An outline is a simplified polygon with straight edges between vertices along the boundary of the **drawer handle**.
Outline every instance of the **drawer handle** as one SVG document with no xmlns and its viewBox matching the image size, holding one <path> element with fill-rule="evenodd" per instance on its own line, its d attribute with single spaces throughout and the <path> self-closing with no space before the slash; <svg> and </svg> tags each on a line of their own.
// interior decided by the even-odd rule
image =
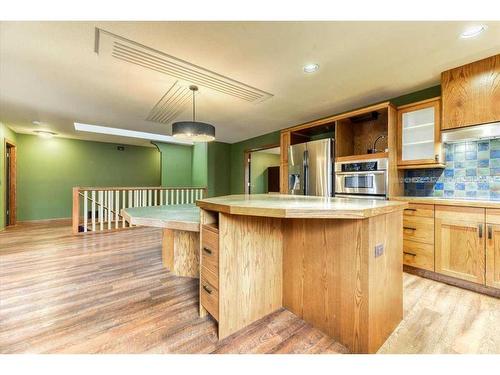
<svg viewBox="0 0 500 375">
<path fill-rule="evenodd" d="M 415 257 L 417 256 L 417 254 L 409 252 L 404 251 L 403 253 L 406 255 L 409 255 Z"/>
<path fill-rule="evenodd" d="M 203 247 L 203 251 L 210 255 L 212 255 L 212 252 L 209 248 Z"/>
<path fill-rule="evenodd" d="M 491 241 L 492 237 L 492 225 L 488 225 L 488 239 L 490 239 Z"/>
<path fill-rule="evenodd" d="M 479 238 L 482 238 L 483 236 L 483 224 L 478 224 Z"/>
<path fill-rule="evenodd" d="M 403 229 L 416 231 L 416 228 L 403 226 Z"/>
<path fill-rule="evenodd" d="M 405 208 L 404 211 L 417 211 L 417 209 L 413 208 Z"/>
<path fill-rule="evenodd" d="M 207 286 L 208 285 L 203 285 L 203 289 L 209 294 L 213 293 L 212 292 L 212 289 Z"/>
</svg>

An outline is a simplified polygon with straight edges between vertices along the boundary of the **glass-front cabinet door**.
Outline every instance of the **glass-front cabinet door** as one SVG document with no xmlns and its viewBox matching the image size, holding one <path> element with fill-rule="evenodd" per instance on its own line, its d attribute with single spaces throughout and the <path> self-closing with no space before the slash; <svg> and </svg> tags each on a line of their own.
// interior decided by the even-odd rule
<svg viewBox="0 0 500 375">
<path fill-rule="evenodd" d="M 437 98 L 413 104 L 398 107 L 398 166 L 434 165 L 438 166 L 443 162 L 441 154 L 440 131 L 440 98 Z"/>
</svg>

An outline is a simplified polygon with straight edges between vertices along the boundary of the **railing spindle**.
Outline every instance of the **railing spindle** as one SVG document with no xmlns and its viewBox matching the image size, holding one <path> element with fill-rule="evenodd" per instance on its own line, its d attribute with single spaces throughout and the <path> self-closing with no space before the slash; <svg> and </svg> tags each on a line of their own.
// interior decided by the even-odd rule
<svg viewBox="0 0 500 375">
<path fill-rule="evenodd" d="M 96 227 L 95 223 L 96 219 L 95 207 L 95 203 L 96 197 L 95 190 L 92 190 L 91 195 L 92 202 L 91 203 L 91 211 L 92 209 L 91 216 L 91 227 L 93 232 L 95 232 L 95 227 Z"/>
<path fill-rule="evenodd" d="M 117 229 L 119 225 L 119 216 L 118 216 L 120 208 L 120 201 L 119 190 L 115 191 L 115 229 Z"/>
</svg>

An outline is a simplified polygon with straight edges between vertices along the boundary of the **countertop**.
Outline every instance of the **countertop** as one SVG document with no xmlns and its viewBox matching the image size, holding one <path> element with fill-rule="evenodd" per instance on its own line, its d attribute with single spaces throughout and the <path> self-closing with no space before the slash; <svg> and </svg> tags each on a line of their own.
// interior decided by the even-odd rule
<svg viewBox="0 0 500 375">
<path fill-rule="evenodd" d="M 184 205 L 167 205 L 147 207 L 124 208 L 121 213 L 127 222 L 133 225 L 138 225 L 156 227 L 177 230 L 192 231 L 199 232 L 200 214 L 200 209 L 193 204 L 186 204 Z"/>
<path fill-rule="evenodd" d="M 445 198 L 431 197 L 415 197 L 399 196 L 397 197 L 392 197 L 391 200 L 403 201 L 411 203 L 435 204 L 440 205 L 460 206 L 469 207 L 494 208 L 500 208 L 500 201 L 483 200 L 469 199 Z"/>
<path fill-rule="evenodd" d="M 197 205 L 201 208 L 230 214 L 284 218 L 320 218 L 343 219 L 362 219 L 401 210 L 408 206 L 404 202 L 365 199 L 341 198 L 333 198 L 272 194 L 256 194 L 254 195 L 231 195 L 197 200 Z"/>
</svg>

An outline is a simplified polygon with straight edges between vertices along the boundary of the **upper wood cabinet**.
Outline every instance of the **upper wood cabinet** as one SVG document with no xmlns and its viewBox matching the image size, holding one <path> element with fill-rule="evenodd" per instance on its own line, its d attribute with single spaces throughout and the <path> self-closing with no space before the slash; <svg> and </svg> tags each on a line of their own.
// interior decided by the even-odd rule
<svg viewBox="0 0 500 375">
<path fill-rule="evenodd" d="M 407 105 L 398 107 L 398 167 L 406 166 L 410 168 L 419 167 L 427 168 L 432 167 L 444 167 L 442 163 L 442 158 L 440 136 L 440 130 L 441 102 L 439 97 Z"/>
<path fill-rule="evenodd" d="M 435 271 L 442 274 L 477 283 L 485 284 L 485 228 L 484 222 L 485 214 L 485 209 L 481 208 L 474 208 L 447 206 L 435 206 Z"/>
<path fill-rule="evenodd" d="M 443 72 L 441 76 L 443 113 L 442 122 L 442 129 L 450 129 L 492 122 L 500 121 L 500 54 L 476 62 Z"/>
</svg>

